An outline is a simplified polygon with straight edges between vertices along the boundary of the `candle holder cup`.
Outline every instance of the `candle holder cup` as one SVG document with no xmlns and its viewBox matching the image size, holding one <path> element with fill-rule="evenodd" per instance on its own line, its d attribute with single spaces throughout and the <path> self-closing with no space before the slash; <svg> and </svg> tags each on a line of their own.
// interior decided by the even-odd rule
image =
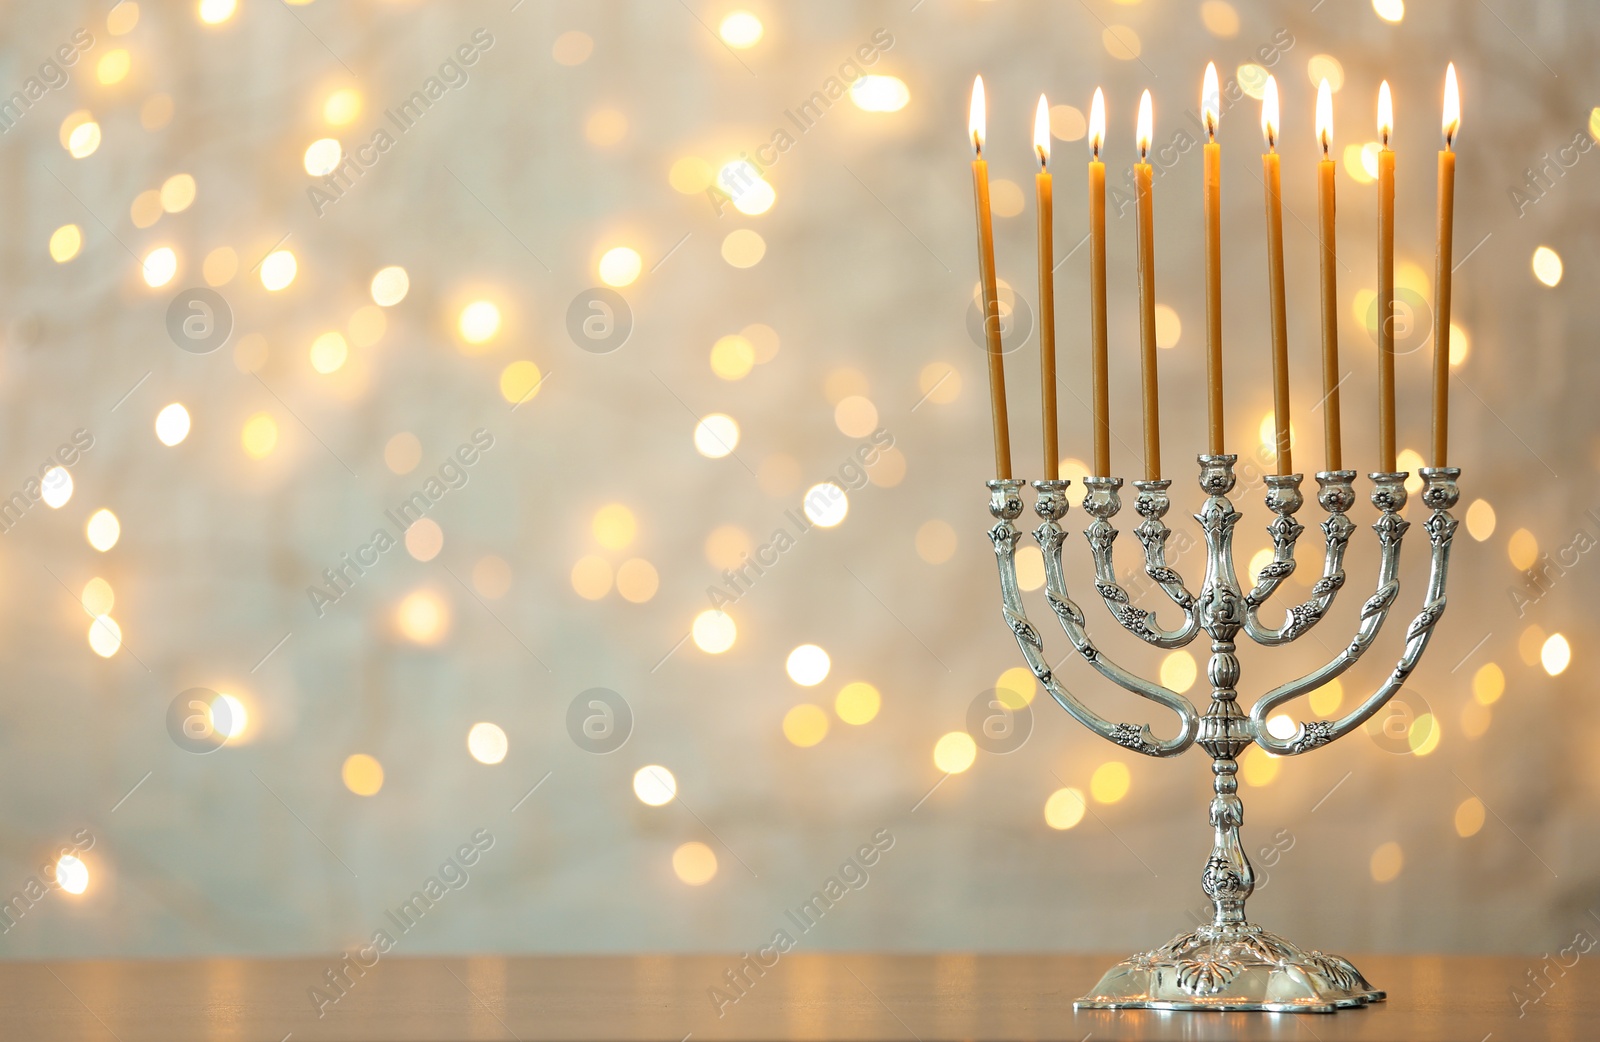
<svg viewBox="0 0 1600 1042">
<path fill-rule="evenodd" d="M 1323 570 L 1306 601 L 1288 608 L 1276 629 L 1262 622 L 1258 613 L 1296 566 L 1295 546 L 1305 528 L 1294 519 L 1304 500 L 1301 474 L 1268 477 L 1266 497 L 1274 555 L 1246 592 L 1239 583 L 1233 557 L 1233 531 L 1241 517 L 1228 497 L 1235 484 L 1233 455 L 1201 455 L 1199 482 L 1206 499 L 1196 515 L 1206 542 L 1206 571 L 1196 594 L 1165 561 L 1170 481 L 1135 481 L 1145 572 L 1184 618 L 1176 629 L 1165 629 L 1117 583 L 1112 552 L 1122 479 L 1087 477 L 1084 510 L 1094 519 L 1085 532 L 1094 563 L 1096 592 L 1121 626 L 1155 648 L 1183 648 L 1203 631 L 1210 637 L 1210 704 L 1203 714 L 1183 695 L 1131 673 L 1104 655 L 1090 637 L 1084 612 L 1069 595 L 1062 563 L 1069 482 L 1034 481 L 1040 522 L 1032 534 L 1044 556 L 1047 602 L 1079 655 L 1103 678 L 1176 714 L 1177 735 L 1159 739 L 1148 724 L 1114 722 L 1099 715 L 1062 685 L 1045 655 L 1041 635 L 1026 615 L 1014 563 L 1024 480 L 990 480 L 991 540 L 998 564 L 1003 614 L 1030 669 L 1057 703 L 1092 732 L 1125 748 L 1157 758 L 1177 756 L 1197 744 L 1212 759 L 1213 791 L 1208 814 L 1215 837 L 1200 882 L 1215 911 L 1211 922 L 1113 966 L 1075 1008 L 1329 1012 L 1385 999 L 1350 962 L 1338 956 L 1300 947 L 1246 920 L 1244 906 L 1254 887 L 1254 872 L 1240 840 L 1244 806 L 1237 792 L 1237 757 L 1252 743 L 1277 756 L 1295 756 L 1324 746 L 1359 728 L 1399 691 L 1423 654 L 1446 605 L 1445 587 L 1458 498 L 1458 468 L 1421 468 L 1422 500 L 1430 513 L 1424 525 L 1431 542 L 1430 573 L 1422 607 L 1407 629 L 1401 658 L 1385 682 L 1339 719 L 1301 722 L 1290 737 L 1275 737 L 1265 723 L 1275 709 L 1345 673 L 1373 644 L 1399 594 L 1398 565 L 1405 531 L 1406 473 L 1370 474 L 1380 562 L 1374 591 L 1361 608 L 1357 632 L 1340 652 L 1317 669 L 1266 692 L 1246 713 L 1237 702 L 1240 667 L 1235 643 L 1241 631 L 1264 647 L 1289 644 L 1319 624 L 1345 582 L 1344 555 L 1356 525 L 1346 516 L 1356 501 L 1354 470 L 1316 474 L 1325 541 Z"/>
</svg>

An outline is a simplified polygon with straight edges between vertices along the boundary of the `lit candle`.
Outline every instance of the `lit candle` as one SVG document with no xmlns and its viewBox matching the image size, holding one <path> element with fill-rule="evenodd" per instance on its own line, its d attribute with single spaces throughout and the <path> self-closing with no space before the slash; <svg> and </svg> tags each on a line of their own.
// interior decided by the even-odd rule
<svg viewBox="0 0 1600 1042">
<path fill-rule="evenodd" d="M 1204 150 L 1204 212 L 1205 216 L 1208 414 L 1209 454 L 1218 455 L 1224 452 L 1220 220 L 1220 147 L 1215 138 L 1220 112 L 1220 98 L 1216 66 L 1208 62 L 1203 83 L 1202 110 L 1208 137 Z"/>
<path fill-rule="evenodd" d="M 1036 179 L 1038 218 L 1038 247 L 1040 314 L 1040 354 L 1044 452 L 1044 478 L 1055 481 L 1059 476 L 1059 459 L 1057 419 L 1056 362 L 1053 267 L 1053 183 L 1048 168 L 1050 145 L 1050 114 L 1046 97 L 1041 95 L 1037 109 L 1034 132 L 1034 146 L 1040 166 Z"/>
<path fill-rule="evenodd" d="M 1332 129 L 1331 88 L 1326 78 L 1319 85 L 1316 110 L 1316 129 L 1323 156 L 1318 169 L 1318 197 L 1321 243 L 1321 305 L 1326 469 L 1333 472 L 1342 468 L 1337 329 L 1337 294 L 1335 228 L 1335 162 L 1331 159 Z"/>
<path fill-rule="evenodd" d="M 986 111 L 983 83 L 980 76 L 975 79 L 970 105 L 969 134 L 975 155 L 972 166 L 977 218 L 980 276 L 984 308 L 984 324 L 994 438 L 996 478 L 1011 478 L 1008 422 L 995 269 L 992 221 L 987 164 L 982 156 Z"/>
<path fill-rule="evenodd" d="M 1272 364 L 1274 387 L 1274 416 L 1277 468 L 1279 475 L 1292 474 L 1285 288 L 1283 254 L 1280 158 L 1274 149 L 1279 127 L 1279 103 L 1275 77 L 1269 75 L 1263 92 L 1262 125 L 1268 151 L 1263 156 L 1263 178 L 1265 189 Z"/>
<path fill-rule="evenodd" d="M 1093 423 L 1094 475 L 1101 477 L 1110 477 L 1109 448 L 1109 414 L 1106 263 L 1105 189 L 1105 167 L 1099 156 L 1105 134 L 1105 109 L 1102 89 L 1096 87 L 1091 107 L 1088 137 L 1092 153 L 1088 169 L 1090 206 L 1090 264 L 1091 374 L 1093 389 Z"/>
<path fill-rule="evenodd" d="M 1454 65 L 1449 63 L 1446 74 L 1443 119 L 1444 149 L 1438 153 L 1438 244 L 1435 300 L 1433 412 L 1433 466 L 1446 467 L 1448 427 L 1448 399 L 1452 256 L 1453 252 L 1453 217 L 1455 158 L 1452 147 L 1460 122 L 1459 90 Z"/>
<path fill-rule="evenodd" d="M 1394 472 L 1396 467 L 1393 313 L 1394 309 L 1394 194 L 1395 156 L 1390 146 L 1393 123 L 1391 92 L 1386 80 L 1381 83 L 1378 102 L 1378 130 L 1383 147 L 1378 155 L 1378 233 L 1379 245 L 1377 301 L 1379 328 L 1379 471 Z"/>
<path fill-rule="evenodd" d="M 1153 135 L 1152 105 L 1150 92 L 1145 89 L 1140 102 L 1137 127 L 1140 162 L 1134 166 L 1138 217 L 1138 274 L 1145 446 L 1145 480 L 1159 480 L 1161 474 L 1160 455 L 1155 324 L 1152 167 L 1147 161 Z"/>
</svg>

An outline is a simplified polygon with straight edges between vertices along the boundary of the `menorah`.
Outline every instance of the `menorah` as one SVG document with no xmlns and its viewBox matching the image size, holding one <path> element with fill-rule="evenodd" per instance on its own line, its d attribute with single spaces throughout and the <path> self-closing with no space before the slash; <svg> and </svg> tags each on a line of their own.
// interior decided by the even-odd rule
<svg viewBox="0 0 1600 1042">
<path fill-rule="evenodd" d="M 1438 267 L 1433 345 L 1434 466 L 1418 468 L 1432 552 L 1425 602 L 1406 630 L 1400 661 L 1382 684 L 1343 717 L 1298 723 L 1286 738 L 1266 724 L 1276 709 L 1348 672 L 1376 641 L 1398 596 L 1408 477 L 1396 466 L 1394 370 L 1394 170 L 1392 101 L 1387 80 L 1378 91 L 1378 388 L 1378 470 L 1370 475 L 1380 557 L 1375 590 L 1361 606 L 1356 632 L 1344 649 L 1311 672 L 1268 691 L 1245 714 L 1238 704 L 1240 630 L 1266 648 L 1291 644 L 1321 623 L 1345 583 L 1344 556 L 1356 526 L 1347 515 L 1355 503 L 1357 471 L 1341 469 L 1331 86 L 1323 79 L 1317 97 L 1318 187 L 1326 469 L 1316 474 L 1325 541 L 1323 570 L 1306 601 L 1288 607 L 1275 628 L 1261 612 L 1296 567 L 1302 477 L 1292 466 L 1277 84 L 1267 75 L 1261 96 L 1277 474 L 1265 477 L 1272 554 L 1247 593 L 1240 586 L 1233 557 L 1235 456 L 1224 452 L 1221 319 L 1219 85 L 1215 64 L 1207 66 L 1202 90 L 1207 313 L 1207 452 L 1198 456 L 1207 570 L 1197 595 L 1167 562 L 1169 482 L 1161 473 L 1155 325 L 1151 93 L 1145 90 L 1139 104 L 1135 180 L 1145 480 L 1134 482 L 1145 574 L 1182 615 L 1181 625 L 1167 630 L 1119 584 L 1113 553 L 1123 480 L 1110 475 L 1104 211 L 1104 97 L 1097 88 L 1089 117 L 1091 374 L 1095 463 L 1084 500 L 1096 591 L 1118 624 L 1152 647 L 1185 648 L 1203 631 L 1210 637 L 1210 705 L 1202 715 L 1181 693 L 1140 677 L 1108 658 L 1090 637 L 1085 613 L 1070 596 L 1062 562 L 1069 481 L 1060 480 L 1055 382 L 1053 202 L 1048 101 L 1041 95 L 1033 127 L 1037 174 L 1043 460 L 1047 479 L 1034 482 L 1047 599 L 1074 649 L 1107 681 L 1175 712 L 1181 724 L 1174 738 L 1158 739 L 1149 726 L 1107 720 L 1062 686 L 1023 605 L 1015 561 L 1024 480 L 1012 477 L 985 143 L 986 107 L 982 78 L 975 79 L 969 121 L 996 466 L 990 505 L 1004 616 L 1030 669 L 1057 703 L 1093 732 L 1119 746 L 1157 758 L 1176 756 L 1197 743 L 1212 759 L 1214 840 L 1200 882 L 1215 911 L 1211 922 L 1113 966 L 1077 1008 L 1329 1012 L 1385 999 L 1346 958 L 1296 946 L 1244 917 L 1255 875 L 1239 838 L 1244 812 L 1237 785 L 1238 757 L 1252 743 L 1274 756 L 1293 756 L 1323 747 L 1362 726 L 1398 692 L 1420 660 L 1446 605 L 1445 590 L 1460 470 L 1446 465 L 1449 364 L 1448 349 L 1455 157 L 1451 147 L 1461 119 L 1454 65 L 1446 69 L 1439 175 Z"/>
<path fill-rule="evenodd" d="M 1240 668 L 1235 642 L 1241 630 L 1262 646 L 1285 646 L 1309 632 L 1325 615 L 1345 582 L 1344 557 L 1356 525 L 1346 515 L 1355 502 L 1355 470 L 1318 472 L 1318 503 L 1326 511 L 1324 567 L 1307 601 L 1289 607 L 1276 628 L 1262 621 L 1261 610 L 1296 567 L 1302 474 L 1265 477 L 1273 555 L 1247 594 L 1240 587 L 1233 558 L 1233 534 L 1240 517 L 1228 496 L 1235 486 L 1234 455 L 1199 455 L 1199 486 L 1207 497 L 1196 517 L 1205 537 L 1207 571 L 1196 595 L 1166 560 L 1170 480 L 1134 481 L 1145 572 L 1182 615 L 1182 625 L 1165 630 L 1152 612 L 1137 607 L 1117 578 L 1113 555 L 1122 478 L 1087 477 L 1084 509 L 1093 519 L 1085 532 L 1093 560 L 1096 590 L 1118 624 L 1148 644 L 1165 650 L 1185 647 L 1203 631 L 1210 637 L 1210 704 L 1202 716 L 1186 696 L 1136 675 L 1113 661 L 1092 641 L 1084 612 L 1068 592 L 1062 557 L 1069 506 L 1066 480 L 1036 480 L 1038 525 L 1033 533 L 1044 559 L 1047 601 L 1077 653 L 1112 684 L 1173 710 L 1181 725 L 1175 737 L 1158 739 L 1148 724 L 1112 723 L 1063 687 L 1024 606 L 1016 572 L 1017 522 L 1023 511 L 1023 479 L 990 480 L 991 541 L 997 558 L 1004 616 L 1031 671 L 1061 707 L 1096 734 L 1120 746 L 1156 758 L 1177 756 L 1197 744 L 1211 757 L 1215 791 L 1208 810 L 1215 838 L 1202 874 L 1202 889 L 1215 907 L 1212 921 L 1154 950 L 1137 954 L 1110 969 L 1076 1007 L 1326 1012 L 1385 999 L 1350 962 L 1336 955 L 1304 949 L 1246 920 L 1245 905 L 1254 888 L 1254 871 L 1239 839 L 1244 807 L 1237 791 L 1237 758 L 1251 742 L 1275 755 L 1292 756 L 1323 747 L 1361 726 L 1400 690 L 1421 657 L 1445 608 L 1447 569 L 1456 520 L 1449 511 L 1458 502 L 1459 467 L 1420 468 L 1432 557 L 1424 604 L 1406 631 L 1404 649 L 1390 677 L 1354 709 L 1336 720 L 1301 722 L 1287 739 L 1274 736 L 1265 724 L 1273 710 L 1347 672 L 1376 640 L 1398 596 L 1407 472 L 1371 473 L 1380 559 L 1375 591 L 1361 607 L 1358 629 L 1346 647 L 1323 665 L 1268 692 L 1245 714 L 1237 703 Z"/>
</svg>

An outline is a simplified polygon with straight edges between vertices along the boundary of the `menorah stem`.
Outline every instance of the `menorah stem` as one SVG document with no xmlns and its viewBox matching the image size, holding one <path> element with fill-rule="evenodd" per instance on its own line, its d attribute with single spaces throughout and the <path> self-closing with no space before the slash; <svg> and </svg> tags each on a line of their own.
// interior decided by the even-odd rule
<svg viewBox="0 0 1600 1042">
<path fill-rule="evenodd" d="M 1232 555 L 1233 532 L 1239 516 L 1226 496 L 1233 486 L 1233 456 L 1202 456 L 1201 485 L 1209 497 L 1198 516 L 1208 545 L 1207 569 L 1198 603 L 1200 621 L 1213 640 L 1207 673 L 1213 699 L 1202 719 L 1199 743 L 1213 759 L 1214 793 L 1209 818 L 1214 829 L 1214 845 L 1202 876 L 1202 889 L 1214 903 L 1216 927 L 1245 923 L 1244 906 L 1254 887 L 1253 871 L 1237 835 L 1243 823 L 1243 804 L 1237 794 L 1237 757 L 1251 742 L 1249 719 L 1237 704 L 1237 685 L 1241 674 L 1234 641 L 1243 625 L 1245 602 L 1238 583 Z"/>
<path fill-rule="evenodd" d="M 1212 702 L 1205 715 L 1199 744 L 1213 757 L 1214 795 L 1208 810 L 1214 832 L 1214 844 L 1202 875 L 1202 889 L 1214 905 L 1214 925 L 1245 924 L 1245 902 L 1254 890 L 1253 870 L 1240 842 L 1239 831 L 1243 824 L 1243 804 L 1237 793 L 1237 756 L 1250 743 L 1245 734 L 1248 721 L 1237 705 L 1235 685 L 1240 674 L 1233 641 L 1214 639 L 1208 673 L 1213 685 Z"/>
</svg>

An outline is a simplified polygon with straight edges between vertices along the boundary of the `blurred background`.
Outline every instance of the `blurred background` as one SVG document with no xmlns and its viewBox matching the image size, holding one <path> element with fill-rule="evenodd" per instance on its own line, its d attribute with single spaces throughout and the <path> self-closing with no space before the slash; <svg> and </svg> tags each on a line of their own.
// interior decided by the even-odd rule
<svg viewBox="0 0 1600 1042">
<path fill-rule="evenodd" d="M 1304 759 L 1243 758 L 1247 847 L 1259 873 L 1251 917 L 1304 945 L 1342 951 L 1548 951 L 1600 929 L 1600 720 L 1588 681 L 1600 571 L 1594 346 L 1600 9 L 1577 3 L 911 0 L 890 2 L 120 2 L 6 5 L 0 66 L 1 347 L 0 632 L 9 695 L 0 702 L 0 951 L 12 957 L 341 954 L 387 931 L 397 952 L 753 951 L 787 929 L 800 949 L 1138 950 L 1159 944 L 1205 912 L 1206 758 L 1153 761 L 1099 741 L 1041 697 L 1000 617 L 986 510 L 991 451 L 977 316 L 966 100 L 984 74 L 1017 472 L 1040 477 L 1031 125 L 1039 92 L 1052 103 L 1064 474 L 1079 478 L 1088 455 L 1084 120 L 1096 85 L 1107 93 L 1114 469 L 1131 477 L 1139 458 L 1133 219 L 1125 202 L 1138 91 L 1155 95 L 1158 336 L 1176 568 L 1199 582 L 1191 455 L 1201 447 L 1204 326 L 1197 112 L 1205 61 L 1222 76 L 1228 438 L 1241 460 L 1241 564 L 1268 546 L 1259 475 L 1272 468 L 1258 100 L 1269 73 L 1280 88 L 1297 466 L 1321 469 L 1313 98 L 1323 76 L 1334 93 L 1346 465 L 1375 469 L 1375 103 L 1380 78 L 1393 84 L 1397 120 L 1402 470 L 1427 443 L 1436 155 L 1445 62 L 1460 71 L 1452 460 L 1465 470 L 1449 612 L 1405 694 L 1367 729 Z M 1244 698 L 1318 665 L 1347 641 L 1376 569 L 1364 479 L 1346 593 L 1315 636 L 1273 653 L 1244 649 Z M 1420 595 L 1426 537 L 1413 527 L 1396 621 L 1368 658 L 1296 717 L 1347 711 L 1388 674 Z M 1080 595 L 1103 648 L 1203 703 L 1200 652 L 1153 653 Z M 1146 719 L 1145 707 L 1066 664 L 1064 679 L 1111 719 Z M 1304 599 L 1320 556 L 1319 512 L 1308 503 L 1302 567 L 1280 597 Z M 1068 573 L 1081 592 L 1092 573 L 1075 536 Z"/>
</svg>

